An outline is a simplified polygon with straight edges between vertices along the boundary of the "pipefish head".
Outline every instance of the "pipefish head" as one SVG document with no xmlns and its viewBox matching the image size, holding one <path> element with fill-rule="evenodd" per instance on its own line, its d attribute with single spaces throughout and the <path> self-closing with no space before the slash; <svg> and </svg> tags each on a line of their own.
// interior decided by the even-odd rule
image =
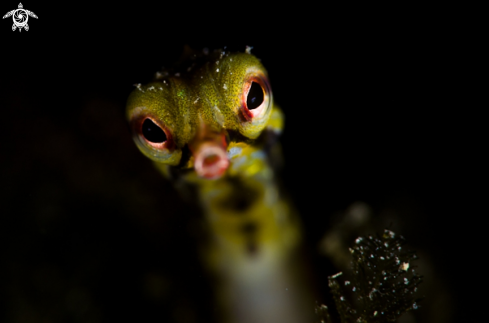
<svg viewBox="0 0 489 323">
<path fill-rule="evenodd" d="M 126 115 L 131 127 L 134 141 L 142 153 L 157 163 L 187 169 L 193 169 L 202 178 L 220 178 L 229 168 L 228 146 L 232 142 L 254 143 L 270 122 L 276 118 L 271 117 L 275 108 L 267 73 L 258 59 L 247 51 L 243 53 L 230 53 L 220 50 L 211 53 L 187 51 L 183 60 L 177 63 L 176 67 L 159 73 L 154 81 L 145 85 L 138 85 L 130 95 L 127 102 Z"/>
</svg>

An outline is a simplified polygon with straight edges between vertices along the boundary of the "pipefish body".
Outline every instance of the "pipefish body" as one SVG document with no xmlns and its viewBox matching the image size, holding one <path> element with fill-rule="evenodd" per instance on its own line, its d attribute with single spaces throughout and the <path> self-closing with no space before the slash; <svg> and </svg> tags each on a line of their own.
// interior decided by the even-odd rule
<svg viewBox="0 0 489 323">
<path fill-rule="evenodd" d="M 128 98 L 126 113 L 136 145 L 142 153 L 153 161 L 157 169 L 179 189 L 185 192 L 189 189 L 193 191 L 205 217 L 210 242 L 203 248 L 202 255 L 207 267 L 218 279 L 216 286 L 216 303 L 220 310 L 222 323 L 299 323 L 312 322 L 313 307 L 307 285 L 303 280 L 298 254 L 301 242 L 300 220 L 281 192 L 272 160 L 281 157 L 277 140 L 283 128 L 284 118 L 282 111 L 274 101 L 267 72 L 261 63 L 247 48 L 244 52 L 231 53 L 220 49 L 212 52 L 187 50 L 183 58 L 174 69 L 160 72 L 152 83 L 137 86 Z"/>
</svg>

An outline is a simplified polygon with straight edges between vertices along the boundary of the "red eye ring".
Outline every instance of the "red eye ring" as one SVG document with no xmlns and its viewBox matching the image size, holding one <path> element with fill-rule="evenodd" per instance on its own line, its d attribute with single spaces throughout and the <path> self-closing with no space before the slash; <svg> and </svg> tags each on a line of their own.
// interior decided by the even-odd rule
<svg viewBox="0 0 489 323">
<path fill-rule="evenodd" d="M 270 89 L 269 83 L 265 77 L 261 75 L 251 75 L 246 81 L 243 88 L 241 100 L 242 114 L 246 121 L 251 121 L 255 118 L 262 116 L 267 109 L 268 103 L 269 103 Z M 262 93 L 261 102 L 255 107 L 253 109 L 249 108 L 250 98 L 249 96 L 251 92 L 257 93 L 258 100 L 260 100 L 260 94 L 256 92 L 255 85 L 261 86 Z"/>
<path fill-rule="evenodd" d="M 143 116 L 134 122 L 136 132 L 138 133 L 142 141 L 148 145 L 158 150 L 173 150 L 174 146 L 171 133 L 167 128 L 163 126 L 161 122 L 156 118 L 152 116 Z M 163 132 L 165 139 L 160 142 L 151 141 L 147 137 L 146 130 L 145 132 L 144 125 L 149 121 L 157 128 Z"/>
</svg>

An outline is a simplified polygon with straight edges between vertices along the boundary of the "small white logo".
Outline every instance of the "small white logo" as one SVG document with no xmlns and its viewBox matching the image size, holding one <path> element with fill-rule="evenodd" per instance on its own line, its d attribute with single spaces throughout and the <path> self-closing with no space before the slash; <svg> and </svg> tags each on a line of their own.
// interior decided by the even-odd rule
<svg viewBox="0 0 489 323">
<path fill-rule="evenodd" d="M 3 16 L 3 19 L 12 16 L 14 24 L 12 26 L 12 30 L 15 31 L 18 27 L 19 33 L 23 27 L 26 31 L 30 30 L 28 24 L 27 26 L 28 16 L 30 16 L 37 19 L 38 17 L 32 12 L 28 10 L 23 9 L 23 5 L 19 2 L 18 8 L 9 12 Z"/>
</svg>

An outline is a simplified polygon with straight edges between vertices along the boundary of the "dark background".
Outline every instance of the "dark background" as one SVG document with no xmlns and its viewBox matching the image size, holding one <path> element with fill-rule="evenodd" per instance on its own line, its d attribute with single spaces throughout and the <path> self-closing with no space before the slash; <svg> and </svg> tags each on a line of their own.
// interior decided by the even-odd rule
<svg viewBox="0 0 489 323">
<path fill-rule="evenodd" d="M 1 322 L 113 322 L 123 319 L 146 322 L 203 322 L 212 310 L 205 277 L 201 273 L 192 233 L 194 209 L 183 203 L 132 142 L 124 117 L 125 100 L 135 84 L 148 82 L 157 70 L 177 60 L 184 46 L 217 48 L 225 46 L 243 51 L 247 44 L 268 69 L 275 98 L 286 114 L 286 128 L 282 141 L 285 159 L 284 182 L 303 218 L 307 242 L 313 251 L 337 214 L 358 200 L 369 204 L 382 224 L 390 223 L 422 257 L 425 278 L 425 304 L 415 318 L 420 322 L 472 322 L 478 310 L 478 299 L 465 288 L 477 284 L 468 280 L 478 263 L 470 253 L 470 238 L 475 234 L 470 227 L 483 212 L 473 207 L 479 196 L 470 181 L 481 175 L 476 170 L 477 161 L 474 128 L 470 120 L 479 118 L 467 111 L 466 73 L 470 66 L 470 44 L 456 14 L 448 14 L 441 8 L 402 8 L 313 7 L 273 8 L 269 11 L 257 3 L 242 4 L 230 10 L 212 6 L 196 8 L 186 4 L 178 8 L 164 4 L 133 3 L 129 6 L 73 5 L 54 7 L 31 2 L 22 4 L 40 18 L 29 18 L 30 31 L 11 32 L 12 18 L 1 20 L 1 146 L 0 290 Z M 323 260 L 317 260 L 325 277 L 336 272 Z M 17 7 L 17 3 L 2 3 L 2 15 Z"/>
</svg>

